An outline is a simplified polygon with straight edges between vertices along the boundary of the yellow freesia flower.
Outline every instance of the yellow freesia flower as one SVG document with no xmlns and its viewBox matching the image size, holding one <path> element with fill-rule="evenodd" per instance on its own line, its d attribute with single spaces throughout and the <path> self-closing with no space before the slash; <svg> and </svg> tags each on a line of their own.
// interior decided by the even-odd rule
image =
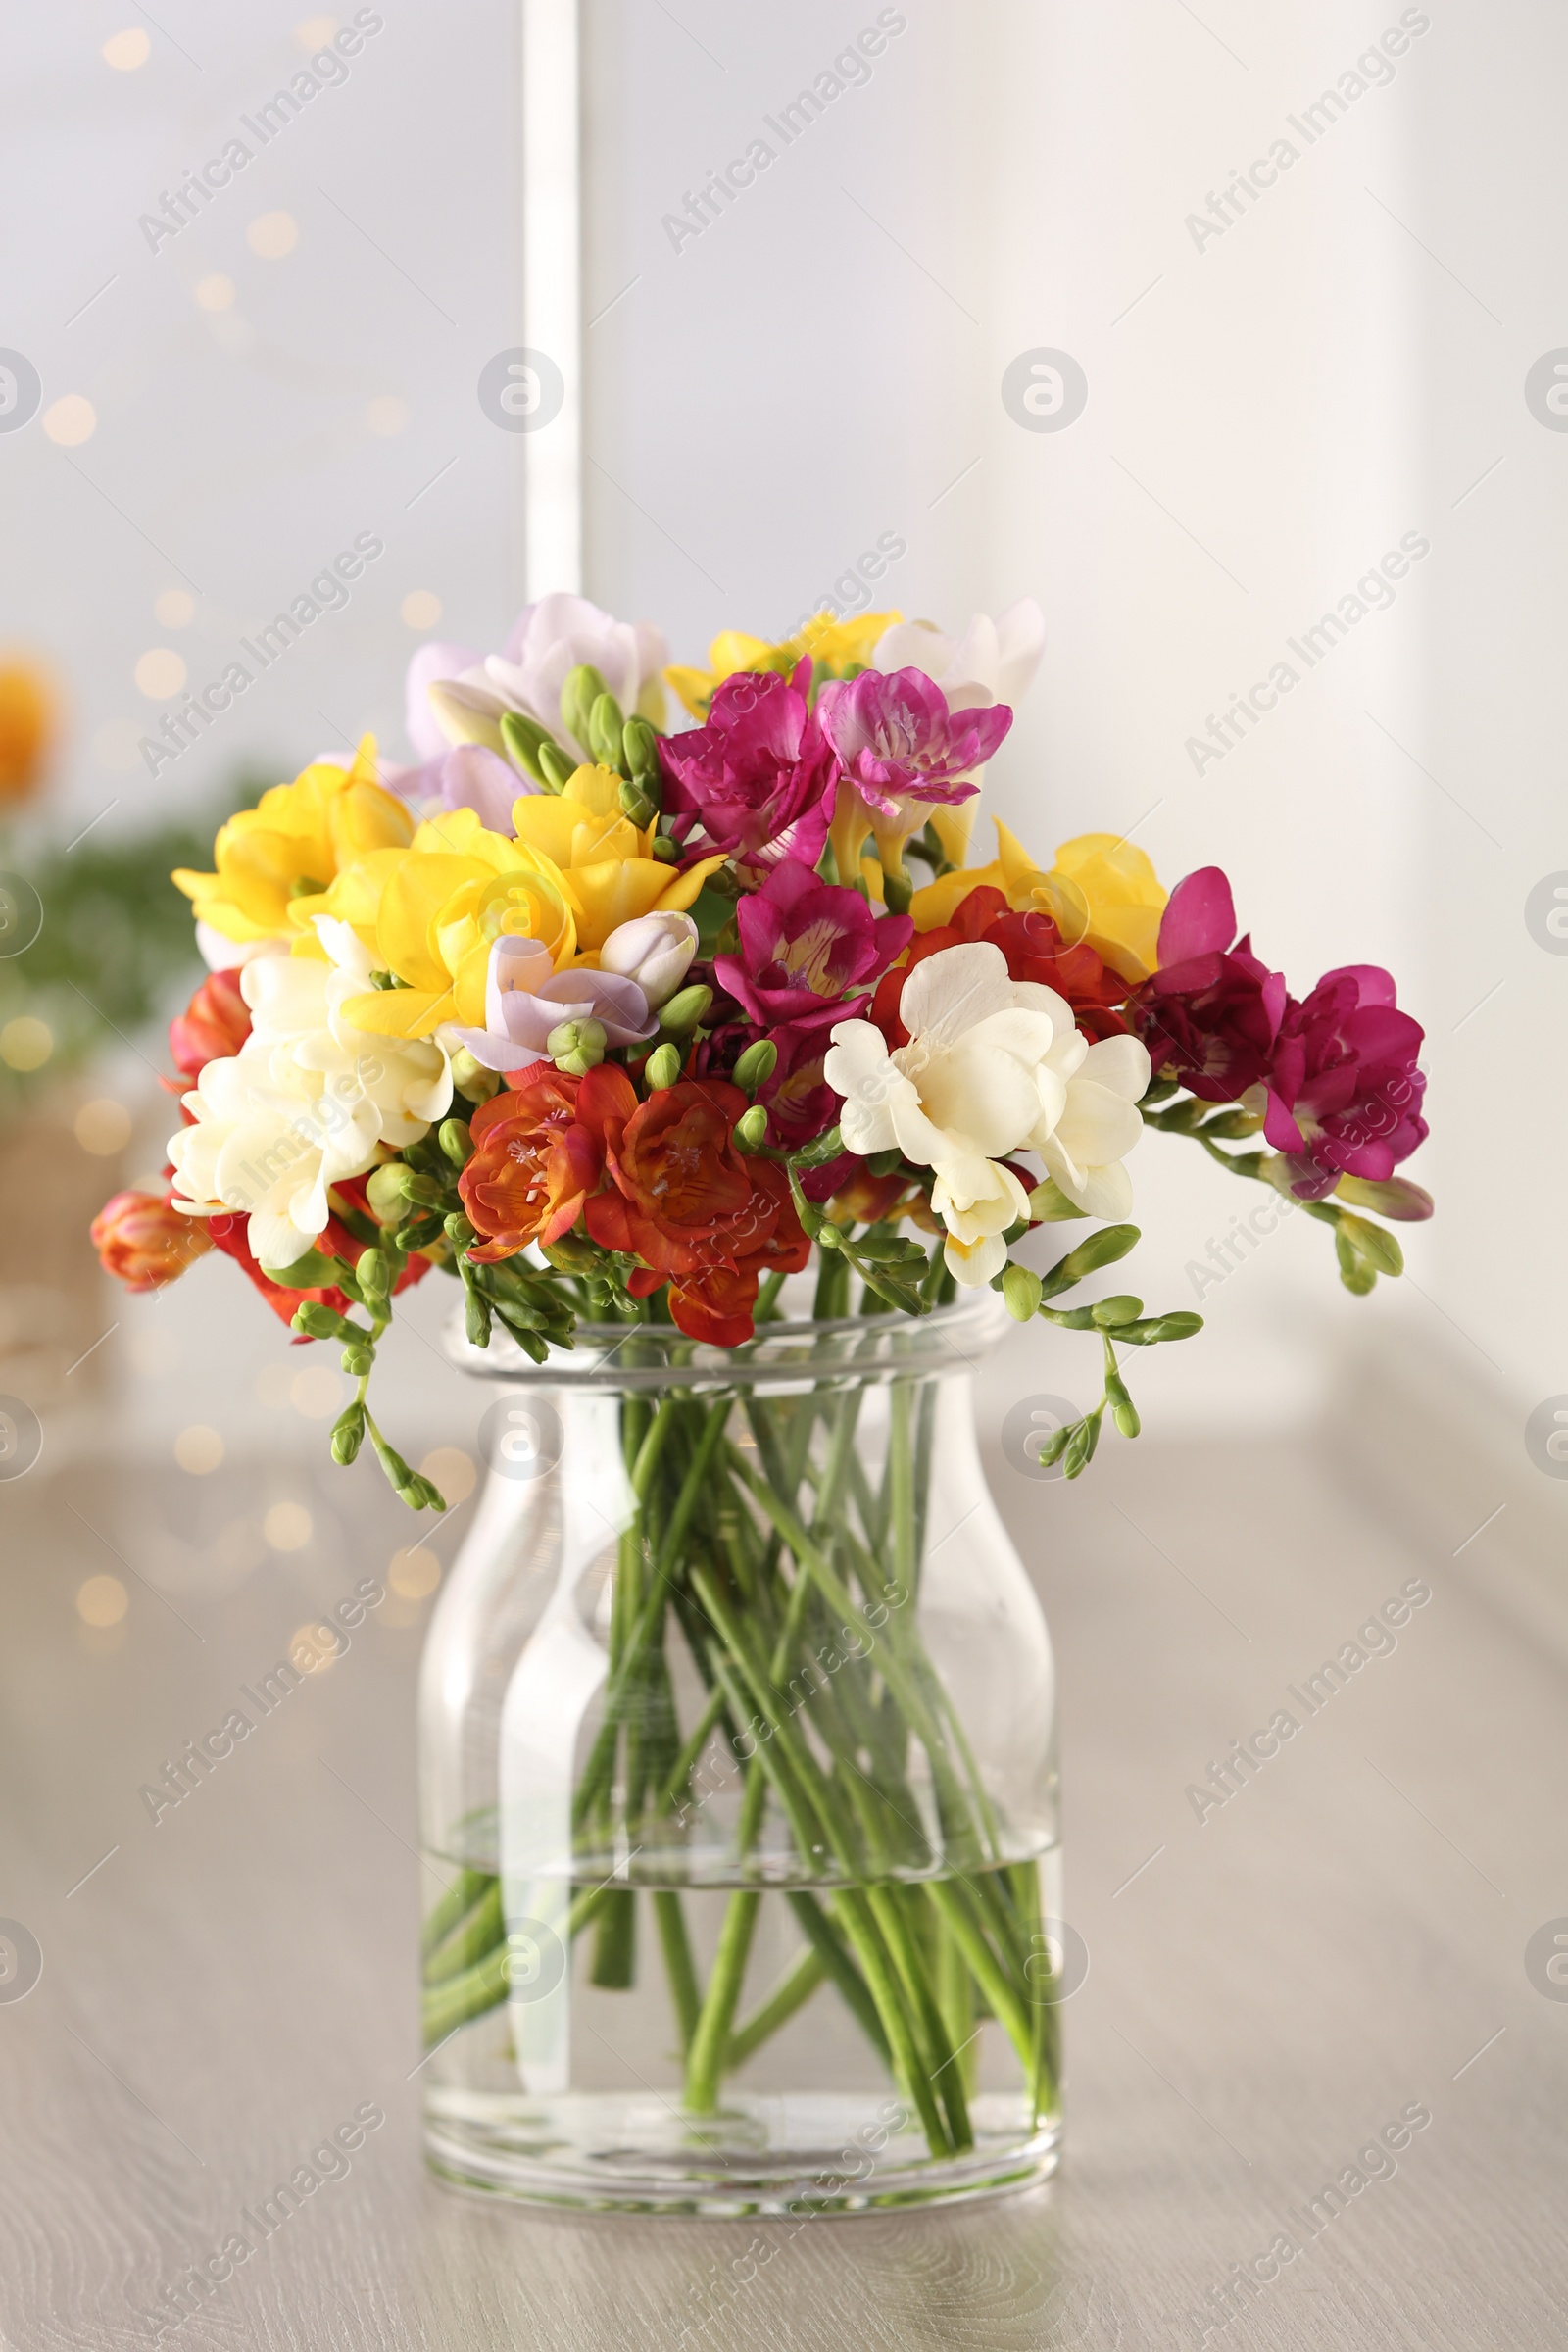
<svg viewBox="0 0 1568 2352">
<path fill-rule="evenodd" d="M 664 670 L 664 678 L 689 712 L 700 722 L 706 721 L 713 692 L 726 677 L 741 671 L 771 671 L 788 676 L 803 656 L 810 655 L 820 675 L 841 676 L 849 669 L 869 667 L 876 644 L 886 629 L 902 619 L 902 612 L 891 611 L 839 620 L 826 609 L 790 639 L 773 643 L 737 631 L 722 631 L 710 645 L 708 671 L 673 664 Z"/>
<path fill-rule="evenodd" d="M 345 871 L 322 897 L 296 899 L 292 916 L 317 953 L 310 927 L 316 913 L 334 915 L 351 925 L 381 968 L 405 985 L 356 996 L 344 1005 L 346 1019 L 378 1035 L 425 1038 L 447 1020 L 483 1028 L 490 949 L 502 934 L 539 940 L 557 968 L 597 964 L 599 948 L 616 926 L 648 911 L 688 908 L 722 857 L 704 860 L 683 874 L 649 856 L 653 827 L 640 831 L 619 810 L 620 778 L 608 768 L 585 766 L 576 770 L 562 795 L 523 795 L 514 806 L 515 841 L 487 830 L 471 808 L 452 810 L 422 824 L 406 852 L 375 852 Z"/>
<path fill-rule="evenodd" d="M 910 909 L 917 931 L 924 932 L 950 923 L 957 906 L 972 889 L 983 886 L 1001 889 L 1014 912 L 1036 908 L 1048 914 L 1069 944 L 1087 943 L 1120 976 L 1137 985 L 1156 967 L 1158 927 L 1167 896 L 1145 853 L 1120 838 L 1106 833 L 1086 834 L 1058 847 L 1053 870 L 1043 873 L 1010 831 L 996 819 L 1000 855 L 990 865 L 952 872 L 913 895 Z"/>
<path fill-rule="evenodd" d="M 556 874 L 575 919 L 575 963 L 593 965 L 608 935 L 620 925 L 653 911 L 685 911 L 695 902 L 709 874 L 724 862 L 722 854 L 699 861 L 682 873 L 651 857 L 655 824 L 639 830 L 620 810 L 620 777 L 604 765 L 578 766 L 561 794 L 519 797 L 512 812 L 518 839 Z"/>
<path fill-rule="evenodd" d="M 295 953 L 318 953 L 311 926 L 317 913 L 347 921 L 368 948 L 375 965 L 405 985 L 354 997 L 343 1007 L 349 1021 L 377 1034 L 407 1038 L 428 1037 L 444 1020 L 483 1026 L 486 974 L 491 944 L 504 933 L 541 940 L 558 967 L 574 959 L 576 922 L 558 870 L 531 849 L 487 830 L 472 809 L 459 808 L 422 823 L 407 851 L 373 853 L 344 872 L 321 898 L 296 900 L 291 911 L 304 936 Z"/>
<path fill-rule="evenodd" d="M 368 854 L 408 846 L 416 822 L 407 806 L 377 784 L 374 737 L 362 738 L 353 764 L 348 770 L 323 762 L 308 766 L 293 782 L 269 789 L 255 809 L 239 812 L 220 829 L 214 846 L 215 873 L 176 869 L 172 879 L 193 902 L 197 918 L 231 940 L 242 942 L 278 936 L 290 930 L 290 906 L 302 896 L 327 890 L 341 870 Z"/>
</svg>

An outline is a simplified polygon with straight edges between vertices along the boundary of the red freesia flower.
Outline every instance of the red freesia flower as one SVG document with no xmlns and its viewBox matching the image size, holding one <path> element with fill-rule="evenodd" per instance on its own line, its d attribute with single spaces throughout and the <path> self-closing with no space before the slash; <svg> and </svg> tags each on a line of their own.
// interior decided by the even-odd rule
<svg viewBox="0 0 1568 2352">
<path fill-rule="evenodd" d="M 474 1262 L 492 1262 L 512 1256 L 532 1241 L 551 1242 L 569 1230 L 601 1173 L 602 1155 L 591 1130 L 579 1122 L 579 1094 L 586 1082 L 541 1059 L 514 1073 L 512 1084 L 474 1111 L 470 1129 L 474 1150 L 460 1178 L 459 1191 L 467 1216 L 484 1241 L 467 1251 Z"/>
<path fill-rule="evenodd" d="M 838 760 L 808 705 L 811 662 L 804 659 L 789 680 L 775 673 L 737 672 L 714 691 L 707 724 L 659 741 L 659 754 L 665 782 L 664 806 L 681 839 L 697 824 L 714 849 L 727 852 L 750 882 L 788 857 L 813 866 L 825 842 L 839 771 Z"/>
<path fill-rule="evenodd" d="M 868 1017 L 881 1029 L 892 1049 L 908 1043 L 908 1033 L 899 1016 L 899 1003 L 908 971 L 929 956 L 960 942 L 986 940 L 1003 949 L 1010 979 L 1048 986 L 1063 998 L 1073 1011 L 1078 1028 L 1093 1041 L 1124 1032 L 1128 1024 L 1116 1008 L 1127 997 L 1127 984 L 1086 944 L 1068 946 L 1050 917 L 1038 910 L 1012 912 L 1003 892 L 989 885 L 970 890 L 955 910 L 952 923 L 918 934 L 910 948 L 906 963 L 884 977 L 872 1000 Z"/>
<path fill-rule="evenodd" d="M 810 866 L 789 858 L 775 866 L 760 889 L 742 898 L 736 907 L 741 953 L 714 957 L 714 977 L 760 1028 L 787 1022 L 809 1027 L 851 1014 L 844 1001 L 850 993 L 880 977 L 912 937 L 913 925 L 908 916 L 874 917 L 865 898 L 858 890 L 821 883 Z"/>
<path fill-rule="evenodd" d="M 1284 974 L 1273 973 L 1251 953 L 1250 936 L 1232 945 L 1237 925 L 1230 887 L 1222 870 L 1212 866 L 1186 877 L 1170 895 L 1158 934 L 1158 968 L 1137 993 L 1132 1007 L 1135 1024 L 1149 1050 L 1154 1073 L 1175 1076 L 1193 1094 L 1208 1102 L 1236 1101 L 1252 1085 L 1269 1081 L 1277 1038 L 1288 1001 Z"/>
<path fill-rule="evenodd" d="M 739 1154 L 732 1140 L 733 1127 L 748 1105 L 742 1091 L 722 1081 L 686 1079 L 640 1102 L 625 1071 L 606 1062 L 587 1074 L 579 1098 L 579 1113 L 601 1142 L 612 1186 L 588 1199 L 583 1215 L 589 1233 L 602 1247 L 636 1256 L 643 1262 L 627 1286 L 634 1296 L 646 1296 L 668 1278 L 670 1315 L 687 1336 L 722 1346 L 736 1346 L 753 1335 L 752 1315 L 762 1271 L 775 1267 L 797 1272 L 808 1259 L 809 1244 L 795 1214 L 785 1174 L 775 1162 Z"/>
<path fill-rule="evenodd" d="M 173 1018 L 169 1031 L 170 1052 L 185 1082 L 193 1084 L 208 1061 L 235 1055 L 251 1032 L 251 1015 L 240 989 L 238 969 L 226 969 L 211 973 L 195 993 L 185 1012 Z M 166 1081 L 174 1092 L 186 1092 L 186 1085 Z"/>
<path fill-rule="evenodd" d="M 1425 1032 L 1414 1019 L 1396 1008 L 1395 980 L 1381 967 L 1348 966 L 1326 973 L 1304 1003 L 1289 1002 L 1273 1055 L 1264 1136 L 1272 1148 L 1286 1154 L 1295 1179 L 1292 1189 L 1300 1199 L 1320 1199 L 1333 1191 L 1343 1173 L 1381 1183 L 1424 1141 L 1429 1129 L 1419 1112 L 1427 1080 L 1416 1064 Z"/>
<path fill-rule="evenodd" d="M 185 1271 L 189 1264 L 213 1245 L 203 1221 L 175 1208 L 169 1196 L 129 1190 L 115 1194 L 93 1220 L 89 1235 L 105 1270 L 134 1293 L 156 1291 Z"/>
</svg>

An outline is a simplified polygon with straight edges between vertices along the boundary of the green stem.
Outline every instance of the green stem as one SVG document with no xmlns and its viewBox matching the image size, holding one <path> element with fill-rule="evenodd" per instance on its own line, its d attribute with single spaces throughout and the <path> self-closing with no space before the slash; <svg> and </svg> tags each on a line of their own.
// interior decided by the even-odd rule
<svg viewBox="0 0 1568 2352">
<path fill-rule="evenodd" d="M 727 2072 L 737 2071 L 763 2042 L 779 2030 L 808 2000 L 828 1975 L 827 1965 L 815 1947 L 808 1946 L 801 1952 L 775 1989 L 745 2023 L 733 2029 L 723 2062 Z"/>
<path fill-rule="evenodd" d="M 677 1891 L 662 1889 L 654 1892 L 654 1907 L 667 1978 L 678 2024 L 683 2060 L 689 2055 L 702 2008 L 702 1994 L 691 1950 L 681 1899 Z"/>
</svg>

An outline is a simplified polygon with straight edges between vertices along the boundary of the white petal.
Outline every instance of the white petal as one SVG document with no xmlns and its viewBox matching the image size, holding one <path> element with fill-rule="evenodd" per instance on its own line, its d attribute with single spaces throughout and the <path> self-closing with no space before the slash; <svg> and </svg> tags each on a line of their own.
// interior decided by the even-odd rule
<svg viewBox="0 0 1568 2352">
<path fill-rule="evenodd" d="M 985 1158 L 993 1158 L 1019 1147 L 1040 1119 L 1040 1098 L 1032 1069 L 1008 1053 L 974 1044 L 966 1037 L 959 1048 L 933 1055 L 921 1075 L 919 1085 L 921 1107 L 933 1122 L 951 1136 L 962 1138 Z"/>
<path fill-rule="evenodd" d="M 1054 1132 L 1057 1143 L 1082 1166 L 1100 1166 L 1122 1158 L 1136 1146 L 1143 1132 L 1142 1114 L 1124 1097 L 1089 1079 L 1078 1077 L 1069 1082 L 1066 1106 Z"/>
<path fill-rule="evenodd" d="M 966 1247 L 950 1234 L 945 1244 L 946 1265 L 960 1288 L 985 1288 L 1007 1261 L 1007 1248 L 997 1235 L 986 1237 Z"/>
<path fill-rule="evenodd" d="M 1117 1035 L 1091 1045 L 1081 1067 L 1083 1076 L 1135 1103 L 1140 1100 L 1148 1087 L 1152 1073 L 1151 1059 L 1146 1047 L 1131 1035 Z"/>
<path fill-rule="evenodd" d="M 911 1034 L 932 1046 L 948 1045 L 992 1013 L 1010 1008 L 1014 1000 L 1003 951 L 989 941 L 963 942 L 928 956 L 911 971 L 903 988 L 899 1015 Z"/>
</svg>

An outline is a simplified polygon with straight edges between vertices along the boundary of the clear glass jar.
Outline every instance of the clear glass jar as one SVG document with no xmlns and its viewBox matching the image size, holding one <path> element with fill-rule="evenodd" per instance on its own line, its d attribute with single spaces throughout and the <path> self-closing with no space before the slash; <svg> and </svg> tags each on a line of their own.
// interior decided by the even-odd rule
<svg viewBox="0 0 1568 2352">
<path fill-rule="evenodd" d="M 1042 1612 L 988 1494 L 973 1431 L 970 1380 L 1002 1318 L 990 1292 L 927 1316 L 772 1323 L 736 1350 L 701 1347 L 662 1324 L 590 1329 L 543 1367 L 453 1344 L 469 1368 L 510 1382 L 483 1419 L 488 1480 L 428 1632 L 420 1698 L 423 1842 L 445 1889 L 424 1926 L 426 2146 L 433 2170 L 459 2184 L 556 2206 L 714 2213 L 851 2211 L 967 2197 L 1037 2180 L 1054 2169 L 1059 2132 L 1060 1906 L 1053 1659 Z"/>
</svg>

